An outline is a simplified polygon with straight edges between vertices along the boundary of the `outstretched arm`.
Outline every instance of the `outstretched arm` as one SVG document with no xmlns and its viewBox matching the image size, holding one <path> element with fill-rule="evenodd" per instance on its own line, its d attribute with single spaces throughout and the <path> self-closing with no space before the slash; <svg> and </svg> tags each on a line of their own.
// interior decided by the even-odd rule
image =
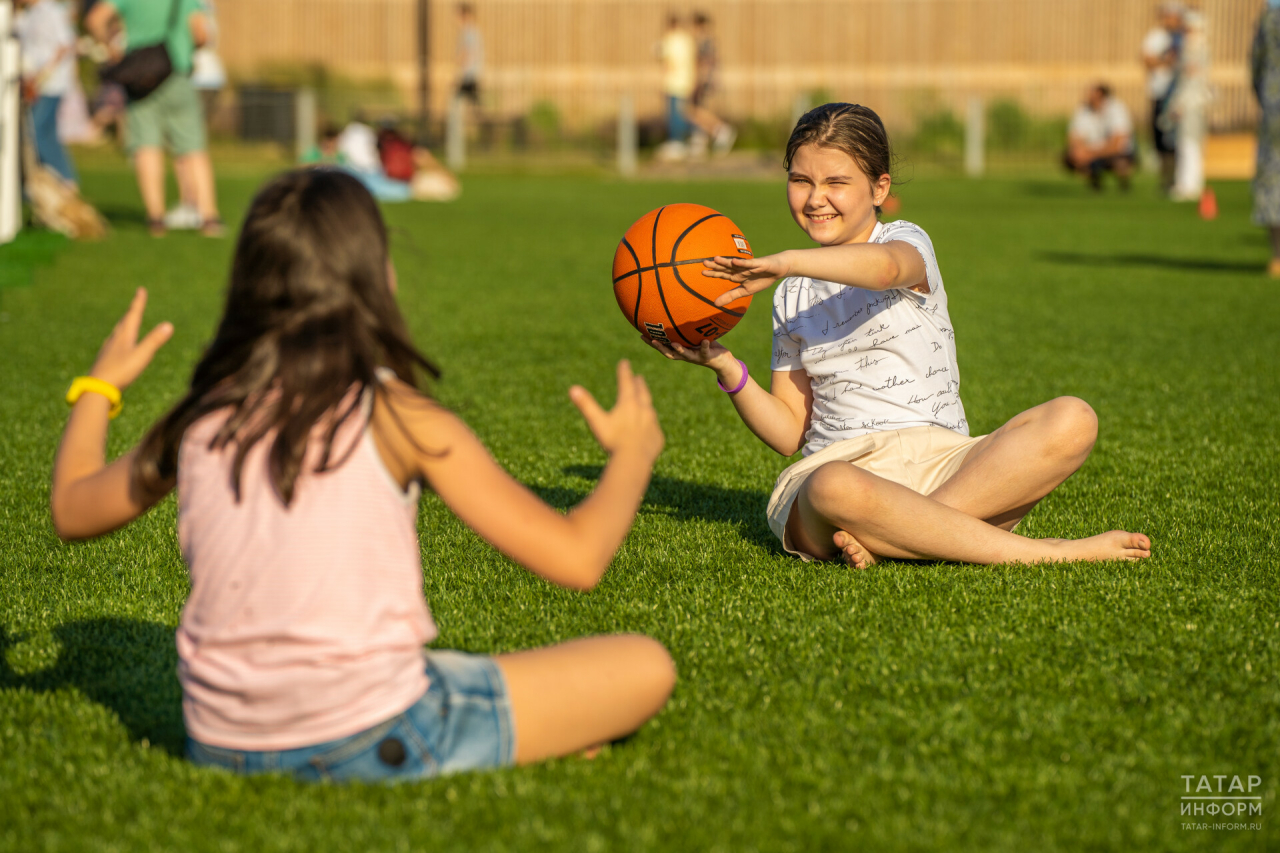
<svg viewBox="0 0 1280 853">
<path fill-rule="evenodd" d="M 595 490 L 565 516 L 557 512 L 507 473 L 460 418 L 399 382 L 388 383 L 388 393 L 380 395 L 374 421 L 377 434 L 396 458 L 418 473 L 465 524 L 513 560 L 554 583 L 586 591 L 596 585 L 629 530 L 648 483 L 652 466 L 664 443 L 647 387 L 624 360 L 618 367 L 618 400 L 613 410 L 605 412 L 586 390 L 576 385 L 569 394 L 610 459 Z"/>
<path fill-rule="evenodd" d="M 142 493 L 132 476 L 133 450 L 108 465 L 104 460 L 110 405 L 107 397 L 87 391 L 74 404 L 56 456 L 52 479 L 51 512 L 56 533 L 64 540 L 89 538 L 109 532 L 137 518 L 168 492 Z M 138 337 L 147 297 L 145 289 L 139 287 L 127 312 L 104 343 L 89 375 L 123 390 L 140 375 L 160 347 L 172 336 L 173 328 L 168 322 L 159 324 L 140 341 Z"/>
<path fill-rule="evenodd" d="M 773 371 L 770 390 L 766 391 L 751 378 L 742 364 L 721 344 L 706 339 L 697 349 L 687 349 L 675 343 L 668 345 L 646 338 L 646 342 L 668 359 L 685 361 L 707 367 L 715 371 L 720 389 L 733 389 L 742 384 L 741 389 L 729 395 L 740 417 L 750 430 L 767 445 L 783 456 L 791 456 L 802 447 L 809 424 L 812 405 L 812 388 L 808 376 L 803 370 Z"/>
<path fill-rule="evenodd" d="M 884 243 L 860 243 L 787 251 L 756 258 L 717 257 L 704 262 L 704 276 L 730 281 L 739 285 L 718 297 L 714 303 L 719 307 L 766 289 L 780 279 L 790 276 L 800 276 L 878 291 L 907 287 L 927 286 L 927 272 L 920 252 L 908 242 L 894 240 Z"/>
</svg>

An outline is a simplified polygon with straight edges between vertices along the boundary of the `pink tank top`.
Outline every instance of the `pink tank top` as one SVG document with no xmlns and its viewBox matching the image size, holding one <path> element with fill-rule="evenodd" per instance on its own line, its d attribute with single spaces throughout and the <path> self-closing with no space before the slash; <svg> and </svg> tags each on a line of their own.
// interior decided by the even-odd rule
<svg viewBox="0 0 1280 853">
<path fill-rule="evenodd" d="M 361 413 L 351 416 L 335 441 L 332 460 L 356 444 L 344 463 L 324 475 L 313 472 L 319 442 L 313 441 L 290 507 L 285 508 L 266 475 L 270 435 L 254 447 L 244 463 L 239 504 L 231 488 L 232 447 L 212 453 L 207 446 L 227 416 L 224 412 L 207 416 L 188 429 L 180 449 L 177 484 L 179 538 L 193 585 L 176 636 L 186 732 L 200 743 L 242 750 L 280 750 L 312 745 L 355 734 L 407 709 L 427 690 L 422 647 L 438 634 L 423 597 L 421 559 L 416 530 L 418 486 L 402 491 L 383 464 L 367 428 L 370 397 Z"/>
</svg>

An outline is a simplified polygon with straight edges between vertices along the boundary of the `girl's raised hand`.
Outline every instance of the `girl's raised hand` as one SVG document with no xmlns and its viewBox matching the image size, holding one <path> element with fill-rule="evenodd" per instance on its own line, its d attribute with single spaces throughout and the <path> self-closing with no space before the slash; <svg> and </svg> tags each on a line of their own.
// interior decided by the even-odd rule
<svg viewBox="0 0 1280 853">
<path fill-rule="evenodd" d="M 643 378 L 633 375 L 629 362 L 623 359 L 618 363 L 617 372 L 618 392 L 616 403 L 612 410 L 605 411 L 585 388 L 575 385 L 569 389 L 570 398 L 579 409 L 596 439 L 605 451 L 612 455 L 621 451 L 639 452 L 649 464 L 660 454 L 665 441 L 652 401 L 651 395 Z"/>
<path fill-rule="evenodd" d="M 148 365 L 160 347 L 171 338 L 174 330 L 171 323 L 165 322 L 159 324 L 139 341 L 138 337 L 147 300 L 147 291 L 140 287 L 136 291 L 129 308 L 102 345 L 89 375 L 123 389 L 135 381 Z"/>
<path fill-rule="evenodd" d="M 779 279 L 789 275 L 789 268 L 781 253 L 753 258 L 739 258 L 720 256 L 704 261 L 704 276 L 727 280 L 741 285 L 717 297 L 713 303 L 718 307 L 722 307 L 744 297 L 752 295 L 767 288 Z"/>
</svg>

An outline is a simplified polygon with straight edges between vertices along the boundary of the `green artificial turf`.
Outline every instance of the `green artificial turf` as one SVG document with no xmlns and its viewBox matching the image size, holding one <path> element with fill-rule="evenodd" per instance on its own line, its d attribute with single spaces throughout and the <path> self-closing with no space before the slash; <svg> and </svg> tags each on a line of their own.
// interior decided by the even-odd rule
<svg viewBox="0 0 1280 853">
<path fill-rule="evenodd" d="M 177 396 L 216 320 L 233 240 L 146 236 L 130 175 L 103 168 L 85 175 L 86 193 L 111 214 L 117 231 L 101 244 L 63 244 L 32 233 L 0 252 L 0 530 L 0 847 L 12 850 L 1004 850 L 1276 850 L 1280 752 L 1279 433 L 1280 286 L 1263 278 L 1267 240 L 1248 220 L 1248 186 L 1220 185 L 1221 218 L 1207 223 L 1141 185 L 1131 195 L 1093 195 L 1065 179 L 913 181 L 902 190 L 903 214 L 931 233 L 950 295 L 968 415 L 975 435 L 1054 395 L 1080 395 L 1098 410 L 1101 438 L 1085 467 L 1030 515 L 1021 533 L 1074 537 L 1119 527 L 1150 533 L 1154 556 L 1142 564 L 985 567 L 887 562 L 865 573 L 784 556 L 763 519 L 767 495 L 784 462 L 749 435 L 708 372 L 659 360 L 625 323 L 612 298 L 608 270 L 617 238 L 638 215 L 666 201 L 700 201 L 731 215 L 761 253 L 805 244 L 786 212 L 780 183 L 620 183 L 588 178 L 470 178 L 457 204 L 388 206 L 403 308 L 418 342 L 446 371 L 437 394 L 463 415 L 514 475 L 561 508 L 589 491 L 604 459 L 564 392 L 575 381 L 610 400 L 614 361 L 628 356 L 648 378 L 669 440 L 633 531 L 598 589 L 585 595 L 552 588 L 497 555 L 427 496 L 420 519 L 426 593 L 441 629 L 438 646 L 496 653 L 603 631 L 645 631 L 670 647 L 681 678 L 667 709 L 637 734 L 598 756 L 399 786 L 309 786 L 279 777 L 241 779 L 185 763 L 173 640 L 187 588 L 170 499 L 127 530 L 91 543 L 61 545 L 47 517 L 48 480 L 70 377 L 83 372 L 137 284 L 151 288 L 148 323 L 171 319 L 178 333 L 128 395 L 109 448 L 121 453 Z M 1262 816 L 1214 821 L 1261 824 L 1262 830 L 1186 829 L 1183 775 L 1260 775 Z M 760 379 L 768 373 L 770 310 L 762 296 L 726 342 Z M 234 225 L 257 181 L 241 174 L 221 184 L 223 205 Z"/>
</svg>

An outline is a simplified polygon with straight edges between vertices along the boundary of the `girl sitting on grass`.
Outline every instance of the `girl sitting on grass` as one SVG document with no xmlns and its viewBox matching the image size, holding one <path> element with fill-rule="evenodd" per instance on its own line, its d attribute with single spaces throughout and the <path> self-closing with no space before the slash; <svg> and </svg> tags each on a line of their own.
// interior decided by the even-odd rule
<svg viewBox="0 0 1280 853">
<path fill-rule="evenodd" d="M 781 281 L 774 295 L 772 377 L 767 393 L 748 376 L 746 366 L 721 345 L 705 340 L 698 350 L 648 341 L 664 355 L 712 368 L 745 424 L 756 436 L 785 457 L 803 449 L 804 458 L 781 473 L 768 506 L 769 524 L 787 551 L 806 559 L 843 559 L 860 569 L 875 562 L 875 556 L 938 559 L 982 564 L 1144 558 L 1151 553 L 1147 536 L 1118 530 L 1081 540 L 1029 539 L 1011 532 L 1027 512 L 1082 465 L 1096 440 L 1097 417 L 1085 401 L 1064 396 L 1023 412 L 989 435 L 971 438 L 960 393 L 955 344 L 943 283 L 930 239 L 920 227 L 905 221 L 882 224 L 877 217 L 891 190 L 891 154 L 885 127 L 872 109 L 852 104 L 826 104 L 803 115 L 790 137 L 785 156 L 792 218 L 820 248 L 787 251 L 759 258 L 706 260 L 704 274 L 738 284 L 715 301 L 720 306 Z"/>
<path fill-rule="evenodd" d="M 645 382 L 619 363 L 617 405 L 606 413 L 581 386 L 568 392 L 610 458 L 597 489 L 566 516 L 555 512 L 501 469 L 462 420 L 418 390 L 414 371 L 437 372 L 411 342 L 395 301 L 386 231 L 375 201 L 356 179 L 336 170 L 291 171 L 258 192 L 239 236 L 223 318 L 181 401 L 127 455 L 104 465 L 107 420 L 119 410 L 119 392 L 135 380 L 174 330 L 165 322 L 138 340 L 147 293 L 140 289 L 86 377 L 75 381 L 67 398 L 74 403 L 54 467 L 51 506 L 57 534 L 65 540 L 103 535 L 134 520 L 177 486 L 179 539 L 190 570 L 191 590 L 176 636 L 190 760 L 244 772 L 285 771 L 307 779 L 398 780 L 537 760 L 583 750 L 633 732 L 663 706 L 675 682 L 672 660 L 658 642 L 636 635 L 598 636 L 496 657 L 423 649 L 437 634 L 423 595 L 417 524 L 420 485 L 433 489 L 460 519 L 509 557 L 556 584 L 586 590 L 596 585 L 628 530 L 664 441 Z"/>
</svg>

